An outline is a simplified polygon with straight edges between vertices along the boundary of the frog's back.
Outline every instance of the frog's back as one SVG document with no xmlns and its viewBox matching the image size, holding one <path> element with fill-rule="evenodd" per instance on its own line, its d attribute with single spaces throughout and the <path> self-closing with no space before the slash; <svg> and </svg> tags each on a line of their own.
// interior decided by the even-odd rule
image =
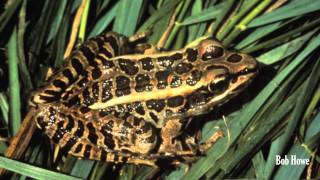
<svg viewBox="0 0 320 180">
<path fill-rule="evenodd" d="M 109 66 L 108 59 L 119 55 L 125 52 L 122 48 L 123 44 L 127 43 L 127 38 L 116 33 L 112 32 L 107 33 L 102 35 L 88 40 L 75 50 L 72 53 L 67 59 L 59 70 L 52 75 L 47 81 L 44 86 L 40 88 L 31 96 L 30 100 L 30 104 L 34 106 L 38 104 L 60 101 L 62 94 L 69 90 L 67 89 L 76 84 L 79 86 L 84 86 L 91 80 L 99 78 L 102 72 L 98 68 L 98 66 L 102 66 L 106 68 L 111 68 Z M 86 76 L 86 79 L 82 78 Z"/>
</svg>

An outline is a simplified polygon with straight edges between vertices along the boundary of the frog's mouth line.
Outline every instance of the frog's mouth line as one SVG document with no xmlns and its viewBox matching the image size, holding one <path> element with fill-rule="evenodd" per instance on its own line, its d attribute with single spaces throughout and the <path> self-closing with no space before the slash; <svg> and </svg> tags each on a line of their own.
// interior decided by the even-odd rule
<svg viewBox="0 0 320 180">
<path fill-rule="evenodd" d="M 252 74 L 257 74 L 258 73 L 258 69 L 254 68 L 255 69 L 250 69 L 246 68 L 237 73 L 235 73 L 235 76 L 238 76 Z"/>
</svg>

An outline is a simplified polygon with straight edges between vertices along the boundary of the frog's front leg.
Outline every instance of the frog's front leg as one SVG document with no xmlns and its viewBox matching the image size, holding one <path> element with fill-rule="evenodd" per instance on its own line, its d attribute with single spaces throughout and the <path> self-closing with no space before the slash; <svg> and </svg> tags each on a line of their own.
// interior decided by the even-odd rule
<svg viewBox="0 0 320 180">
<path fill-rule="evenodd" d="M 199 144 L 198 144 L 196 139 L 195 136 L 181 135 L 182 130 L 186 127 L 188 123 L 183 119 L 175 118 L 177 119 L 171 119 L 166 121 L 163 128 L 162 127 L 161 133 L 162 143 L 159 149 L 159 152 L 162 153 L 169 155 L 186 156 L 195 156 L 200 153 L 201 154 L 205 154 L 208 149 L 214 145 L 217 140 L 223 136 L 223 132 L 222 131 L 218 131 L 211 136 L 206 142 Z"/>
</svg>

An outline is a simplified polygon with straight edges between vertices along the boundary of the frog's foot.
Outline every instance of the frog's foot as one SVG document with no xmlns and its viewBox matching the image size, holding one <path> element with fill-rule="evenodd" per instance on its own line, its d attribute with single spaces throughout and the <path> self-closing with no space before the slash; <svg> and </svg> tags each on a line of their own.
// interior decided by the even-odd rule
<svg viewBox="0 0 320 180">
<path fill-rule="evenodd" d="M 136 42 L 141 40 L 142 39 L 147 38 L 145 37 L 151 36 L 149 35 L 153 32 L 149 29 L 146 29 L 148 30 L 142 32 L 138 32 L 135 34 L 129 37 L 128 39 L 130 43 L 136 43 Z"/>
<path fill-rule="evenodd" d="M 141 44 L 137 44 L 135 47 L 135 50 L 133 50 L 137 53 L 143 54 L 146 55 L 154 54 L 160 52 L 160 50 L 155 46 L 151 44 L 147 43 L 139 43 Z"/>
<path fill-rule="evenodd" d="M 206 153 L 217 141 L 219 139 L 224 136 L 224 134 L 222 130 L 219 130 L 213 134 L 206 142 L 202 143 L 199 145 L 199 149 L 201 153 Z"/>
</svg>

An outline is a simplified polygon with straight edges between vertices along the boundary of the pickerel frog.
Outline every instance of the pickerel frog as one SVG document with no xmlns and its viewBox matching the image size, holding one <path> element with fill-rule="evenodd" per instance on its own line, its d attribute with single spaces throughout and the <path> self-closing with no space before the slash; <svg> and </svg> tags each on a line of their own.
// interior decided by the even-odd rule
<svg viewBox="0 0 320 180">
<path fill-rule="evenodd" d="M 257 61 L 248 55 L 226 50 L 216 39 L 210 38 L 203 40 L 195 46 L 168 52 L 155 52 L 150 54 L 137 53 L 139 46 L 130 38 L 111 32 L 89 40 L 74 51 L 60 70 L 55 73 L 48 81 L 46 85 L 35 92 L 30 99 L 30 104 L 36 107 L 35 121 L 40 129 L 55 143 L 68 153 L 78 157 L 118 163 L 129 163 L 155 165 L 159 159 L 166 158 L 176 159 L 173 163 L 185 162 L 188 158 L 204 154 L 214 143 L 219 138 L 216 134 L 203 143 L 198 143 L 195 136 L 185 135 L 184 131 L 189 121 L 192 117 L 206 113 L 234 97 L 250 83 L 257 73 Z"/>
</svg>

